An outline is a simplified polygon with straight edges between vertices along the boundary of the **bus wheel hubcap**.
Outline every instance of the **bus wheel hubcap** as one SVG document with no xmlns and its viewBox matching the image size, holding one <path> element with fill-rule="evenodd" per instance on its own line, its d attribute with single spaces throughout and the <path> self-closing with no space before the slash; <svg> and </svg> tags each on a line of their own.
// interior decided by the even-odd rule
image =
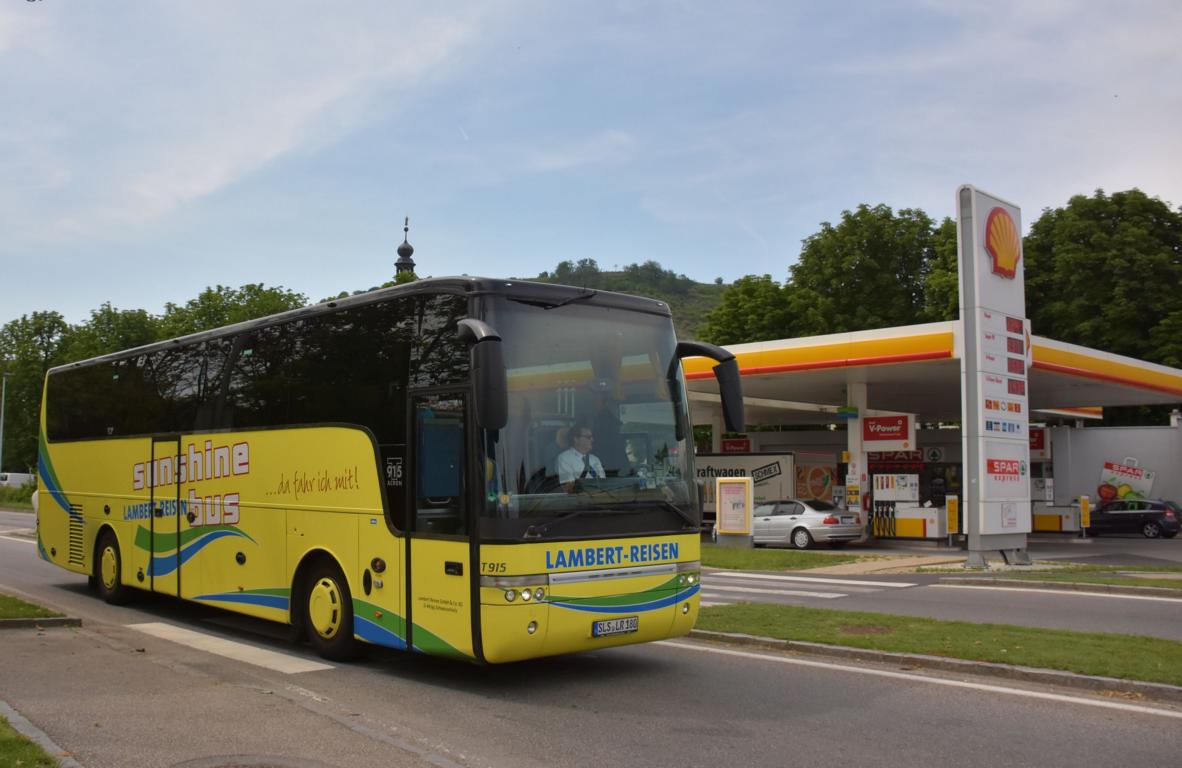
<svg viewBox="0 0 1182 768">
<path fill-rule="evenodd" d="M 322 638 L 329 639 L 335 636 L 340 629 L 341 621 L 341 597 L 339 589 L 333 580 L 328 578 L 321 578 L 313 584 L 309 597 L 309 617 L 312 627 Z"/>
<path fill-rule="evenodd" d="M 101 576 L 104 587 L 109 590 L 115 588 L 117 581 L 117 557 L 113 549 L 109 546 L 103 548 L 101 559 Z"/>
</svg>

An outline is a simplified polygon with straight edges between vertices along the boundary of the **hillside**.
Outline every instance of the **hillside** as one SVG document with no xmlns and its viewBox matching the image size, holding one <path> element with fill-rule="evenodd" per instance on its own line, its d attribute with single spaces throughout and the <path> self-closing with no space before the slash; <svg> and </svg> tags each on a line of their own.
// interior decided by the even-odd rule
<svg viewBox="0 0 1182 768">
<path fill-rule="evenodd" d="M 542 282 L 558 283 L 656 298 L 666 302 L 672 310 L 678 337 L 682 339 L 696 339 L 698 328 L 707 313 L 719 304 L 725 285 L 700 283 L 661 267 L 656 261 L 629 265 L 618 271 L 601 271 L 594 259 L 585 259 L 575 263 L 567 261 L 559 263 L 553 272 L 543 272 L 533 279 Z"/>
</svg>

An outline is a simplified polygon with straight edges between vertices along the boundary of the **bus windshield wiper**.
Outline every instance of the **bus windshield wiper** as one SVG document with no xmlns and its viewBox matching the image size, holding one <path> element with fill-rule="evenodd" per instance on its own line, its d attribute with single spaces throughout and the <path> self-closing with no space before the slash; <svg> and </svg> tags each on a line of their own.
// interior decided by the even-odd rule
<svg viewBox="0 0 1182 768">
<path fill-rule="evenodd" d="M 679 517 L 685 521 L 687 527 L 699 528 L 699 524 L 693 518 L 690 514 L 686 512 L 676 505 L 662 499 L 659 503 L 662 508 L 676 513 Z"/>
<path fill-rule="evenodd" d="M 691 515 L 662 496 L 646 493 L 642 495 L 638 489 L 629 487 L 623 488 L 609 488 L 585 490 L 581 492 L 594 499 L 601 501 L 609 501 L 618 508 L 622 505 L 631 509 L 640 510 L 646 508 L 656 507 L 665 511 L 672 511 L 685 522 L 687 528 L 691 526 L 697 528 L 699 524 Z"/>
<path fill-rule="evenodd" d="M 602 515 L 606 516 L 635 514 L 638 510 L 632 509 L 624 509 L 608 507 L 587 507 L 569 511 L 541 524 L 529 526 L 523 534 L 524 539 L 540 538 L 543 533 L 548 532 L 552 525 L 589 514 Z"/>
<path fill-rule="evenodd" d="M 585 301 L 597 295 L 598 291 L 593 289 L 586 289 L 586 292 L 572 296 L 557 302 L 534 299 L 529 299 L 517 297 L 510 298 L 510 300 L 519 303 L 540 307 L 545 310 L 549 310 L 565 306 L 578 301 Z"/>
</svg>

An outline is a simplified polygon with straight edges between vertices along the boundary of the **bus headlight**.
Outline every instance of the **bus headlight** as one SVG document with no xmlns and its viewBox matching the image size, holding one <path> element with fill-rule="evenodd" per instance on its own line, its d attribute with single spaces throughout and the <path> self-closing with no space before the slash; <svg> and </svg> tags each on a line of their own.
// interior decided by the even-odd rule
<svg viewBox="0 0 1182 768">
<path fill-rule="evenodd" d="M 521 602 L 543 601 L 545 594 L 545 588 L 549 586 L 549 578 L 547 574 L 538 574 L 523 576 L 496 576 L 486 575 L 480 577 L 480 587 L 501 590 L 507 602 L 511 603 L 517 601 L 519 597 Z"/>
<path fill-rule="evenodd" d="M 701 562 L 699 561 L 677 563 L 678 583 L 680 587 L 689 587 L 697 584 L 700 580 Z"/>
</svg>

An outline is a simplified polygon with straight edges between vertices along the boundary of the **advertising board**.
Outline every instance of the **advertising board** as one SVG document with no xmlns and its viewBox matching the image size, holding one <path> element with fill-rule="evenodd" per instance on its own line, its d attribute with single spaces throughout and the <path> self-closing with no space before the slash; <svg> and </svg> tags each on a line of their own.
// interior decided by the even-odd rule
<svg viewBox="0 0 1182 768">
<path fill-rule="evenodd" d="M 874 474 L 873 479 L 873 497 L 875 501 L 894 501 L 915 502 L 919 501 L 919 476 L 915 474 Z"/>
<path fill-rule="evenodd" d="M 811 463 L 801 463 L 795 467 L 795 480 L 794 497 L 807 500 L 820 500 L 830 502 L 835 502 L 835 493 L 837 473 L 837 466 L 833 464 Z"/>
<path fill-rule="evenodd" d="M 723 438 L 721 441 L 721 452 L 727 454 L 743 454 L 751 452 L 752 444 L 750 438 Z"/>
<path fill-rule="evenodd" d="M 862 420 L 862 433 L 863 445 L 867 451 L 891 451 L 910 450 L 915 448 L 915 421 L 909 413 L 883 416 L 865 416 Z"/>
<path fill-rule="evenodd" d="M 1098 503 L 1120 499 L 1138 499 L 1150 497 L 1156 473 L 1139 467 L 1139 462 L 1130 456 L 1120 461 L 1105 461 L 1100 476 L 1100 484 L 1097 489 Z"/>
<path fill-rule="evenodd" d="M 982 499 L 988 501 L 1030 500 L 1030 495 L 1028 459 L 1025 447 L 1012 441 L 998 440 L 986 440 L 982 453 Z"/>
<path fill-rule="evenodd" d="M 1051 445 L 1049 431 L 1046 427 L 1033 427 L 1029 429 L 1029 443 L 1030 459 L 1033 461 L 1043 461 L 1051 459 Z"/>
<path fill-rule="evenodd" d="M 718 514 L 718 534 L 723 535 L 737 534 L 742 535 L 750 535 L 752 528 L 752 513 L 753 509 L 752 492 L 752 483 L 750 478 L 716 478 L 715 483 Z"/>
</svg>

